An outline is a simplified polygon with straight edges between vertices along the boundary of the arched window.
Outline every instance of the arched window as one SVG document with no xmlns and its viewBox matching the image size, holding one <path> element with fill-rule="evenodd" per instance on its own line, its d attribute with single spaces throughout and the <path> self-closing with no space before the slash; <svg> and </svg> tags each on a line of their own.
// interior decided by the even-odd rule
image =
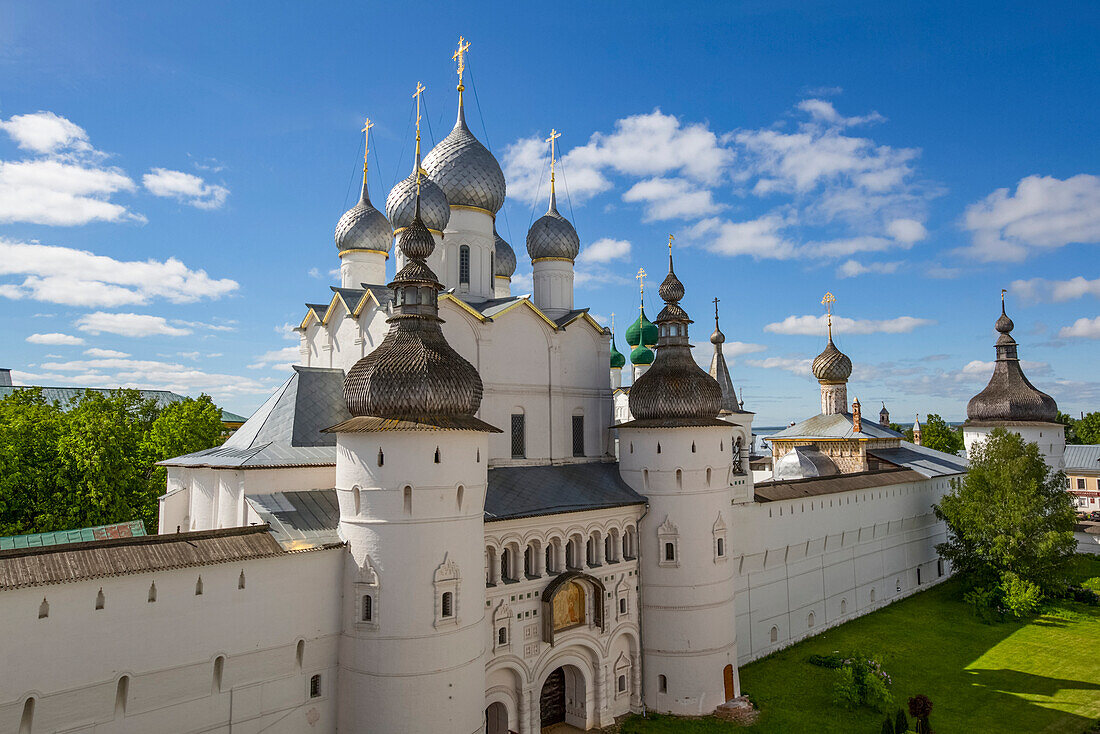
<svg viewBox="0 0 1100 734">
<path fill-rule="evenodd" d="M 585 457 L 585 437 L 584 414 L 572 415 L 572 455 L 575 457 Z"/>
<path fill-rule="evenodd" d="M 362 596 L 362 610 L 361 619 L 365 622 L 373 622 L 373 597 L 368 594 Z"/>
<path fill-rule="evenodd" d="M 360 515 L 361 509 L 361 501 L 360 488 L 356 486 L 352 488 L 353 502 L 353 511 L 356 516 Z"/>
<path fill-rule="evenodd" d="M 384 464 L 384 453 L 381 447 L 379 447 L 377 458 L 377 465 L 381 468 Z"/>
<path fill-rule="evenodd" d="M 213 691 L 219 693 L 222 691 L 222 685 L 224 664 L 225 656 L 219 656 L 214 660 L 213 673 Z"/>
<path fill-rule="evenodd" d="M 524 573 L 525 577 L 534 577 L 533 568 L 534 563 L 532 549 L 530 545 L 525 547 L 523 555 Z"/>
<path fill-rule="evenodd" d="M 243 569 L 240 573 L 238 581 L 238 589 L 243 591 L 246 587 L 246 581 Z"/>
<path fill-rule="evenodd" d="M 116 692 L 116 696 L 114 714 L 116 718 L 124 716 L 126 712 L 128 694 L 129 676 L 124 675 L 117 681 Z"/>
<path fill-rule="evenodd" d="M 412 503 L 413 499 L 411 486 L 405 486 L 403 489 L 403 513 L 407 515 L 412 515 Z"/>
<path fill-rule="evenodd" d="M 156 602 L 157 598 L 157 590 L 154 582 L 152 582 L 149 589 L 147 598 L 147 602 L 152 603 Z"/>
<path fill-rule="evenodd" d="M 498 629 L 497 639 L 498 645 L 503 645 L 507 644 L 507 627 L 502 627 Z"/>
<path fill-rule="evenodd" d="M 501 551 L 500 562 L 500 576 L 503 581 L 512 580 L 511 557 L 511 549 L 505 548 Z"/>
<path fill-rule="evenodd" d="M 626 691 L 626 675 L 619 675 L 617 679 L 617 691 L 621 693 Z"/>
<path fill-rule="evenodd" d="M 441 607 L 441 616 L 444 618 L 451 618 L 453 615 L 453 592 L 448 591 L 442 594 Z"/>
<path fill-rule="evenodd" d="M 658 691 L 661 693 L 667 693 L 667 677 L 663 674 L 658 676 Z"/>
<path fill-rule="evenodd" d="M 573 539 L 566 542 L 566 568 L 576 568 L 575 549 L 575 544 Z"/>
<path fill-rule="evenodd" d="M 719 537 L 717 540 L 717 555 L 722 558 L 725 554 L 724 542 L 724 538 Z"/>
<path fill-rule="evenodd" d="M 456 496 L 457 508 L 460 512 L 462 510 L 462 506 L 464 495 L 464 487 L 460 484 L 457 489 Z"/>
<path fill-rule="evenodd" d="M 434 453 L 434 463 L 438 464 L 441 463 L 441 455 L 439 447 L 437 446 Z"/>
<path fill-rule="evenodd" d="M 770 631 L 769 638 L 771 643 L 776 643 L 778 640 L 778 626 L 772 626 Z"/>
<path fill-rule="evenodd" d="M 664 560 L 670 562 L 675 560 L 675 547 L 674 543 L 670 542 L 666 542 L 664 545 Z"/>
<path fill-rule="evenodd" d="M 847 606 L 846 599 L 842 599 L 841 604 L 840 610 L 842 615 L 846 614 L 847 610 Z"/>
<path fill-rule="evenodd" d="M 586 542 L 586 564 L 590 567 L 596 565 L 595 552 L 594 539 L 593 537 L 589 537 Z"/>
<path fill-rule="evenodd" d="M 105 605 L 105 598 L 104 593 L 102 588 L 100 588 L 97 594 L 95 605 L 95 610 L 100 610 L 104 609 Z"/>
<path fill-rule="evenodd" d="M 511 414 L 511 452 L 512 458 L 525 458 L 526 451 L 525 430 L 525 414 L 520 412 Z"/>
<path fill-rule="evenodd" d="M 812 611 L 808 614 L 807 621 L 807 627 L 810 628 L 814 627 L 815 621 L 815 616 Z"/>
<path fill-rule="evenodd" d="M 316 698 L 322 696 L 321 679 L 321 674 L 316 674 L 311 677 L 310 682 L 310 698 Z"/>
<path fill-rule="evenodd" d="M 944 574 L 944 563 L 942 559 L 938 559 L 937 562 L 937 571 L 938 577 L 942 577 Z"/>
<path fill-rule="evenodd" d="M 706 472 L 705 478 L 706 486 L 710 487 L 712 480 L 712 471 L 711 467 L 707 467 Z"/>
<path fill-rule="evenodd" d="M 296 665 L 298 670 L 302 669 L 304 657 L 305 640 L 298 640 L 296 647 Z"/>
<path fill-rule="evenodd" d="M 197 578 L 194 595 L 198 596 L 203 594 L 203 584 L 202 580 L 201 575 Z"/>
<path fill-rule="evenodd" d="M 606 563 L 611 563 L 616 561 L 615 554 L 616 544 L 612 535 L 609 533 L 604 539 L 604 554 Z"/>
<path fill-rule="evenodd" d="M 620 614 L 626 614 L 627 610 L 627 602 L 625 597 L 619 599 L 619 610 Z"/>
<path fill-rule="evenodd" d="M 870 601 L 873 602 L 875 601 L 875 590 L 872 588 L 870 591 Z"/>
<path fill-rule="evenodd" d="M 459 280 L 460 284 L 470 285 L 470 248 L 466 245 L 461 245 L 459 251 Z"/>
<path fill-rule="evenodd" d="M 19 734 L 31 734 L 33 725 L 33 719 L 35 704 L 35 698 L 30 697 L 25 701 L 20 722 Z"/>
<path fill-rule="evenodd" d="M 548 573 L 557 573 L 555 562 L 554 546 L 552 543 L 548 543 L 545 549 L 545 568 Z"/>
</svg>

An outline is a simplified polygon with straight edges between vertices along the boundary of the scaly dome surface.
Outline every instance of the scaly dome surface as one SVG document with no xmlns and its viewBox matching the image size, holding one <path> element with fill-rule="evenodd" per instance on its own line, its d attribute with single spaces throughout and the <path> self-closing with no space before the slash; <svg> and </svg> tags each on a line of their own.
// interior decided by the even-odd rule
<svg viewBox="0 0 1100 734">
<path fill-rule="evenodd" d="M 392 245 L 393 233 L 387 218 L 370 202 L 366 175 L 365 171 L 360 200 L 357 204 L 342 215 L 335 229 L 335 243 L 340 252 L 351 250 L 369 250 L 389 254 Z"/>
<path fill-rule="evenodd" d="M 1002 313 L 995 324 L 995 329 L 1001 333 L 996 343 L 996 360 L 993 373 L 987 386 L 970 400 L 967 407 L 968 419 L 974 421 L 1007 421 L 1056 422 L 1058 410 L 1055 400 L 1033 386 L 1023 373 L 1018 356 L 1017 345 L 1010 333 L 1015 325 L 1002 308 Z"/>
<path fill-rule="evenodd" d="M 378 347 L 353 365 L 345 378 L 344 393 L 349 412 L 356 417 L 364 416 L 483 430 L 485 425 L 474 417 L 482 398 L 482 381 L 476 368 L 455 351 L 444 338 L 438 315 L 437 294 L 443 288 L 424 260 L 434 251 L 434 241 L 420 214 L 419 202 L 415 202 L 413 220 L 401 233 L 398 243 L 408 262 L 389 285 L 394 291 L 395 312 L 388 320 L 390 329 Z"/>
<path fill-rule="evenodd" d="M 715 420 L 722 406 L 722 395 L 720 386 L 710 375 L 699 367 L 692 355 L 688 331 L 691 320 L 678 303 L 684 292 L 683 286 L 674 273 L 671 253 L 669 273 L 659 289 L 667 304 L 656 320 L 659 330 L 657 355 L 652 365 L 632 386 L 629 396 L 629 408 L 636 420 L 659 422 L 671 425 L 684 421 Z"/>
<path fill-rule="evenodd" d="M 840 351 L 834 344 L 830 336 L 827 346 L 813 361 L 811 369 L 815 378 L 822 382 L 846 382 L 850 376 L 852 371 L 852 363 L 849 357 Z"/>
<path fill-rule="evenodd" d="M 515 271 L 517 264 L 516 257 L 513 249 L 497 232 L 494 225 L 494 276 L 499 276 L 511 278 Z"/>
<path fill-rule="evenodd" d="M 416 167 L 408 177 L 396 184 L 387 197 L 386 206 L 386 214 L 394 231 L 401 230 L 411 225 L 414 217 L 416 194 Z M 420 202 L 422 223 L 429 229 L 442 233 L 450 218 L 450 207 L 447 198 L 440 187 L 421 174 L 420 185 Z"/>
<path fill-rule="evenodd" d="M 579 237 L 573 225 L 556 210 L 556 196 L 552 188 L 548 212 L 533 223 L 527 235 L 526 242 L 528 253 L 532 261 L 547 258 L 565 259 L 573 261 L 579 253 L 580 245 Z"/>
<path fill-rule="evenodd" d="M 464 107 L 460 98 L 457 121 L 453 129 L 424 159 L 424 165 L 429 177 L 439 185 L 451 205 L 475 207 L 486 210 L 495 215 L 503 205 L 506 193 L 506 184 L 501 168 L 493 155 L 479 142 L 466 125 Z"/>
</svg>

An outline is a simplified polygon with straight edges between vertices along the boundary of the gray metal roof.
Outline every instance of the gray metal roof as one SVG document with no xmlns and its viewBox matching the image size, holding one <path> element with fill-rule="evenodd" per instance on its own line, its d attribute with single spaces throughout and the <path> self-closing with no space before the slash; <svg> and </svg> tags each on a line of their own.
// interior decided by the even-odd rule
<svg viewBox="0 0 1100 734">
<path fill-rule="evenodd" d="M 1076 470 L 1100 472 L 1100 445 L 1066 445 L 1064 455 L 1065 471 Z"/>
<path fill-rule="evenodd" d="M 893 431 L 886 427 L 866 419 L 862 419 L 862 432 L 856 433 L 853 429 L 853 419 L 851 413 L 841 413 L 837 414 L 820 414 L 799 422 L 794 425 L 765 438 L 764 440 L 830 438 L 839 439 L 862 438 L 902 438 L 902 434 Z"/>
<path fill-rule="evenodd" d="M 915 471 L 907 469 L 890 469 L 839 475 L 822 478 L 812 478 L 784 481 L 776 481 L 762 482 L 755 485 L 754 494 L 756 502 L 768 502 L 798 499 L 856 490 L 869 489 L 897 484 L 925 480 L 924 476 Z"/>
<path fill-rule="evenodd" d="M 488 470 L 488 483 L 485 506 L 485 521 L 493 521 L 581 511 L 646 503 L 646 498 L 633 490 L 621 479 L 618 463 L 593 462 L 550 466 L 516 467 L 499 467 Z"/>
<path fill-rule="evenodd" d="M 582 316 L 589 311 L 589 308 L 585 308 L 581 309 L 575 309 L 567 312 L 555 320 L 556 325 L 560 328 L 563 328 Z"/>
<path fill-rule="evenodd" d="M 839 470 L 831 459 L 812 446 L 796 446 L 789 451 L 775 463 L 773 473 L 775 480 L 788 480 L 830 476 L 840 474 Z"/>
<path fill-rule="evenodd" d="M 340 514 L 335 488 L 326 490 L 290 491 L 267 494 L 247 495 L 246 500 L 264 522 L 270 526 L 272 535 L 286 550 L 296 550 L 343 542 L 338 533 Z"/>
<path fill-rule="evenodd" d="M 233 468 L 256 468 L 280 466 L 334 465 L 336 437 L 321 430 L 351 418 L 343 398 L 344 372 L 338 369 L 294 366 L 294 374 L 221 446 L 160 462 L 167 466 L 203 466 Z"/>
<path fill-rule="evenodd" d="M 868 454 L 897 466 L 914 470 L 926 477 L 938 477 L 965 473 L 967 469 L 966 459 L 941 451 L 903 441 L 900 447 L 868 449 Z"/>
</svg>

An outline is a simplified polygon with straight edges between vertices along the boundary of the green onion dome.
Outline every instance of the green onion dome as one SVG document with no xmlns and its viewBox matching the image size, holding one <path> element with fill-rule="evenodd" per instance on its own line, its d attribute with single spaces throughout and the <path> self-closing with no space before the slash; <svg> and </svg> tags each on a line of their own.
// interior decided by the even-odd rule
<svg viewBox="0 0 1100 734">
<path fill-rule="evenodd" d="M 624 368 L 626 361 L 625 357 L 617 348 L 614 336 L 613 335 L 610 356 L 610 368 Z"/>
<path fill-rule="evenodd" d="M 630 358 L 632 364 L 637 365 L 649 365 L 653 363 L 654 359 L 654 354 L 651 349 L 643 345 L 638 345 L 631 351 Z"/>
<path fill-rule="evenodd" d="M 652 348 L 657 344 L 658 336 L 658 328 L 645 316 L 644 307 L 640 310 L 640 316 L 626 329 L 626 341 L 632 348 L 641 345 Z M 639 363 L 632 358 L 632 362 Z"/>
</svg>

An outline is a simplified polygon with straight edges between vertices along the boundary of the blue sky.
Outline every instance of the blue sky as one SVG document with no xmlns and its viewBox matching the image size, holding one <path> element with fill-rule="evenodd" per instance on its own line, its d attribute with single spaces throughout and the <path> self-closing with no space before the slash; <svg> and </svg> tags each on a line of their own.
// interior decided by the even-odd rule
<svg viewBox="0 0 1100 734">
<path fill-rule="evenodd" d="M 460 33 L 470 41 L 468 115 L 473 130 L 495 152 L 508 177 L 509 199 L 497 225 L 520 259 L 515 291 L 524 291 L 526 228 L 545 205 L 548 130 L 562 130 L 564 209 L 582 236 L 576 301 L 604 318 L 615 312 L 620 339 L 637 309 L 636 270 L 663 277 L 668 233 L 674 233 L 700 360 L 708 360 L 712 297 L 720 297 L 731 371 L 762 426 L 817 412 L 817 391 L 806 364 L 823 347 L 822 294 L 836 294 L 836 342 L 856 363 L 849 390 L 869 410 L 885 399 L 896 421 L 931 412 L 962 420 L 967 399 L 988 380 L 1000 288 L 1006 288 L 1027 374 L 1068 412 L 1098 409 L 1100 389 L 1095 367 L 1100 341 L 1100 62 L 1100 10 L 1083 3 L 739 3 L 377 4 L 35 2 L 0 7 L 0 321 L 6 366 L 24 383 L 149 386 L 211 395 L 231 410 L 248 413 L 284 378 L 305 301 L 325 300 L 337 261 L 331 230 L 356 193 L 363 117 L 374 119 L 370 184 L 376 204 L 411 166 L 412 92 L 418 80 L 428 86 L 426 143 L 441 139 L 453 123 L 456 101 L 453 50 Z"/>
</svg>

